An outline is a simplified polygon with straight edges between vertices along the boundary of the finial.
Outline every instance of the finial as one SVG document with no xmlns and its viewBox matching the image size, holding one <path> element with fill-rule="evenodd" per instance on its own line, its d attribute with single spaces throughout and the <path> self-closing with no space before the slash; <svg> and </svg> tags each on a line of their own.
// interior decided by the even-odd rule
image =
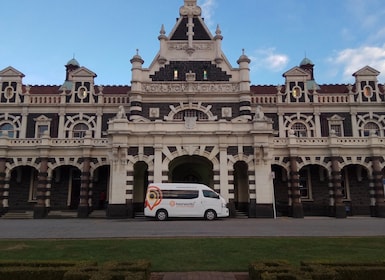
<svg viewBox="0 0 385 280">
<path fill-rule="evenodd" d="M 165 35 L 166 32 L 165 31 L 164 24 L 162 24 L 160 32 L 161 35 Z"/>
<path fill-rule="evenodd" d="M 245 55 L 245 49 L 243 47 L 242 51 L 242 55 Z"/>
<path fill-rule="evenodd" d="M 220 27 L 218 23 L 216 30 L 216 35 L 220 35 L 221 33 Z"/>
<path fill-rule="evenodd" d="M 139 49 L 137 47 L 136 51 L 136 55 L 139 55 Z"/>
</svg>

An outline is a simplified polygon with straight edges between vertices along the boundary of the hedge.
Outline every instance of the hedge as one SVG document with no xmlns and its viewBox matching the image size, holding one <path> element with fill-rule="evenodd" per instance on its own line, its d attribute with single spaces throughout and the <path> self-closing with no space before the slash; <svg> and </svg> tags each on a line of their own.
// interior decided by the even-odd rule
<svg viewBox="0 0 385 280">
<path fill-rule="evenodd" d="M 359 280 L 364 279 L 377 280 L 381 280 L 385 279 L 385 262 L 376 262 L 370 263 L 364 262 L 360 263 L 318 262 L 301 262 L 301 267 L 292 266 L 286 262 L 278 261 L 276 262 L 255 262 L 250 264 L 249 269 L 249 275 L 251 280 Z"/>
<path fill-rule="evenodd" d="M 111 262 L 99 265 L 94 262 L 42 262 L 26 262 L 0 261 L 0 280 L 53 280 L 51 279 L 59 280 L 146 280 L 150 279 L 150 263 L 146 261 L 128 262 Z"/>
</svg>

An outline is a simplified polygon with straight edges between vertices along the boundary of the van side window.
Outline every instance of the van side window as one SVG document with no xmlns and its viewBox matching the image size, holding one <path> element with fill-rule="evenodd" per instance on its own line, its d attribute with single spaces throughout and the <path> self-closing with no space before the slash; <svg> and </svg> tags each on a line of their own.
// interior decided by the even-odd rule
<svg viewBox="0 0 385 280">
<path fill-rule="evenodd" d="M 208 190 L 203 190 L 203 193 L 204 197 L 211 198 L 219 199 L 219 195 L 212 191 Z"/>
<path fill-rule="evenodd" d="M 194 199 L 199 197 L 199 191 L 197 190 L 162 190 L 163 199 Z"/>
</svg>

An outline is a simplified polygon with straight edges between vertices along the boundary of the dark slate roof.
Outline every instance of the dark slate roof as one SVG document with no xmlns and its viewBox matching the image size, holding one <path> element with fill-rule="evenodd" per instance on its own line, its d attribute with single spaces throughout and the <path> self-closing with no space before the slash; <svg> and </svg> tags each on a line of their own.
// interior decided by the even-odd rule
<svg viewBox="0 0 385 280">
<path fill-rule="evenodd" d="M 206 30 L 203 25 L 200 18 L 194 16 L 193 21 L 194 25 L 193 29 L 194 33 L 193 40 L 211 40 L 211 36 L 210 35 Z M 173 34 L 171 34 L 170 40 L 188 40 L 187 31 L 188 33 L 188 26 L 187 28 L 188 19 L 187 17 L 183 17 L 179 24 L 176 28 Z"/>
<path fill-rule="evenodd" d="M 53 94 L 57 94 L 61 93 L 59 91 L 60 86 L 52 85 L 32 85 L 34 86 L 30 86 L 30 90 L 29 93 L 32 94 L 45 94 L 49 95 Z M 26 86 L 23 86 L 23 91 L 24 93 L 28 90 L 26 90 Z"/>
</svg>

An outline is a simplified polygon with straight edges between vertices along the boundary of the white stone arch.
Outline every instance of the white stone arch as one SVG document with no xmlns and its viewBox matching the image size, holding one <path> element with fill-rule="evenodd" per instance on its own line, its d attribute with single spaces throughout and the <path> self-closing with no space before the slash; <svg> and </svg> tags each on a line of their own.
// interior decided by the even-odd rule
<svg viewBox="0 0 385 280">
<path fill-rule="evenodd" d="M 370 112 L 370 113 L 363 115 L 358 115 L 357 118 L 357 125 L 359 132 L 360 137 L 364 136 L 368 136 L 370 135 L 365 135 L 365 125 L 369 123 L 375 123 L 378 127 L 379 137 L 381 137 L 385 136 L 384 128 L 385 126 L 385 115 L 380 115 Z"/>
<path fill-rule="evenodd" d="M 366 157 L 360 157 L 354 156 L 352 157 L 342 156 L 343 162 L 340 163 L 340 166 L 341 170 L 345 167 L 349 165 L 360 165 L 364 167 L 368 170 L 369 174 L 370 177 L 372 173 L 372 162 L 370 161 L 366 162 Z"/>
<path fill-rule="evenodd" d="M 298 162 L 298 170 L 299 170 L 305 166 L 310 165 L 317 165 L 323 167 L 329 173 L 327 174 L 330 178 L 331 174 L 331 162 L 330 160 L 326 162 L 324 161 L 325 157 L 319 157 L 315 156 L 309 157 L 303 156 L 299 158 L 301 158 L 301 162 Z"/>
<path fill-rule="evenodd" d="M 75 126 L 79 124 L 84 124 L 88 127 L 88 131 L 92 132 L 91 133 L 91 137 L 94 137 L 97 129 L 96 120 L 95 116 L 83 115 L 85 114 L 80 113 L 80 114 L 73 116 L 67 116 L 64 128 L 66 138 L 73 138 L 72 132 L 73 132 Z"/>
<path fill-rule="evenodd" d="M 182 102 L 176 107 L 170 104 L 170 111 L 168 115 L 164 117 L 165 122 L 166 121 L 173 121 L 176 114 L 183 111 L 188 110 L 196 110 L 206 114 L 209 121 L 213 121 L 217 120 L 218 117 L 213 115 L 211 111 L 212 107 L 211 105 L 205 106 L 202 105 L 202 102 L 195 103 L 189 102 L 191 103 L 182 103 Z"/>
<path fill-rule="evenodd" d="M 290 172 L 290 161 L 286 161 L 285 163 L 285 158 L 287 157 L 273 157 L 273 159 L 271 163 L 271 165 L 277 165 L 283 168 L 288 172 Z"/>
<path fill-rule="evenodd" d="M 132 156 L 130 155 L 126 158 L 128 159 L 127 164 L 127 166 L 129 170 L 133 170 L 135 164 L 142 161 L 143 162 L 147 164 L 149 171 L 151 167 L 151 170 L 155 169 L 154 168 L 154 156 L 152 155 L 148 156 L 144 155 L 138 155 Z"/>
<path fill-rule="evenodd" d="M 305 115 L 298 112 L 297 113 L 290 116 L 285 116 L 284 123 L 284 128 L 286 132 L 286 136 L 288 137 L 289 136 L 289 132 L 293 130 L 293 126 L 297 123 L 302 124 L 306 127 L 306 136 L 304 137 L 313 137 L 315 136 L 316 126 L 314 120 L 314 116 L 312 115 Z"/>
<path fill-rule="evenodd" d="M 182 156 L 194 156 L 192 155 L 204 157 L 209 160 L 213 165 L 213 170 L 219 170 L 219 168 L 220 164 L 218 158 L 216 156 L 219 152 L 218 148 L 214 146 L 214 150 L 208 151 L 206 149 L 207 146 L 178 146 L 180 147 L 176 147 L 176 150 L 171 152 L 168 147 L 165 147 L 162 152 L 165 156 L 164 160 L 163 161 L 163 166 L 167 166 L 168 169 L 168 167 L 170 162 L 175 159 Z"/>
<path fill-rule="evenodd" d="M 79 170 L 83 170 L 82 169 L 83 164 L 79 162 L 82 157 L 67 157 L 65 158 L 55 158 L 54 163 L 49 163 L 48 166 L 50 167 L 48 168 L 53 170 L 59 167 L 64 166 L 70 165 L 75 167 L 79 169 Z"/>
<path fill-rule="evenodd" d="M 10 172 L 15 168 L 22 166 L 28 166 L 34 168 L 39 172 L 40 168 L 40 163 L 37 163 L 35 158 L 11 158 L 14 160 L 11 162 L 7 162 L 6 167 L 6 173 L 7 173 L 8 170 L 8 174 L 6 174 L 10 176 Z"/>
<path fill-rule="evenodd" d="M 14 136 L 11 138 L 18 138 L 20 134 L 21 126 L 21 118 L 20 116 L 16 116 L 6 113 L 1 115 L 0 116 L 0 127 L 5 124 L 9 124 L 13 126 Z"/>
</svg>

